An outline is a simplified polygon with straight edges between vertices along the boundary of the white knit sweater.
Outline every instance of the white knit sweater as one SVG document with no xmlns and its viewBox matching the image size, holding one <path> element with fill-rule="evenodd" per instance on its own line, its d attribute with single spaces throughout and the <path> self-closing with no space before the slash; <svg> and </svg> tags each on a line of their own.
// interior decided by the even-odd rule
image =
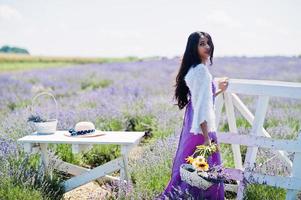
<svg viewBox="0 0 301 200">
<path fill-rule="evenodd" d="M 213 102 L 212 83 L 212 76 L 207 66 L 201 63 L 194 67 L 190 68 L 184 79 L 186 84 L 189 88 L 191 95 L 191 101 L 193 109 L 193 116 L 192 125 L 190 131 L 192 133 L 195 135 L 199 134 L 203 134 L 199 124 L 203 123 L 206 119 L 207 122 L 208 132 L 212 131 L 216 131 L 215 116 L 215 106 Z"/>
</svg>

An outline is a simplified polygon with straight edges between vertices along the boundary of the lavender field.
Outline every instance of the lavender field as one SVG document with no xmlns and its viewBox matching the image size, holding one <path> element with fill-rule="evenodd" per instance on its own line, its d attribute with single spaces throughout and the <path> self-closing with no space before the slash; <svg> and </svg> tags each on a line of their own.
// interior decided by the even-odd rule
<svg viewBox="0 0 301 200">
<path fill-rule="evenodd" d="M 42 91 L 51 91 L 55 96 L 58 103 L 58 129 L 68 129 L 72 127 L 79 121 L 90 121 L 94 123 L 97 129 L 106 130 L 149 131 L 150 136 L 143 139 L 142 143 L 130 154 L 130 173 L 133 183 L 130 188 L 125 199 L 152 199 L 162 191 L 168 182 L 171 170 L 172 160 L 175 153 L 183 119 L 184 111 L 178 109 L 173 98 L 175 79 L 180 63 L 180 58 L 161 58 L 150 60 L 144 60 L 132 62 L 118 62 L 110 63 L 73 65 L 44 69 L 35 69 L 23 71 L 0 72 L 0 181 L 0 196 L 6 194 L 9 189 L 11 193 L 31 193 L 31 199 L 50 199 L 63 198 L 62 193 L 58 192 L 58 182 L 63 179 L 65 175 L 57 173 L 57 179 L 40 187 L 34 180 L 41 180 L 33 174 L 39 170 L 37 162 L 40 155 L 31 155 L 28 159 L 15 140 L 30 133 L 34 130 L 26 121 L 31 112 L 30 107 L 33 96 Z M 291 81 L 289 82 L 301 82 L 301 57 L 282 57 L 221 57 L 213 59 L 214 65 L 209 67 L 214 77 L 225 76 L 230 78 Z M 277 98 L 271 98 L 265 123 L 266 130 L 275 138 L 295 139 L 300 130 L 301 118 L 301 102 L 293 99 Z M 98 166 L 118 156 L 120 152 L 119 147 L 112 145 L 105 147 L 95 146 L 91 152 L 75 155 L 71 154 L 71 147 L 67 145 L 60 145 L 51 147 L 54 153 L 69 162 L 85 166 Z M 285 190 L 264 186 L 251 185 L 247 190 L 246 199 L 285 199 Z M 261 166 L 257 170 L 270 174 L 288 175 L 289 171 L 279 158 L 275 157 Z M 35 106 L 36 111 L 54 117 L 55 106 L 50 98 L 42 97 Z M 224 165 L 229 168 L 234 166 L 230 147 L 222 144 L 222 153 Z M 247 134 L 250 130 L 250 125 L 236 112 L 238 129 L 240 134 Z M 99 199 L 104 194 L 87 192 L 81 193 L 81 197 L 70 194 L 68 199 Z M 256 102 L 256 97 L 239 95 L 250 110 L 254 113 Z M 261 163 L 276 154 L 265 149 L 260 149 L 257 162 Z M 116 199 L 114 185 L 107 184 L 103 185 L 104 190 L 109 192 L 108 199 Z M 223 112 L 219 131 L 228 131 L 227 120 Z M 16 181 L 22 177 L 33 177 L 31 181 Z M 235 194 L 227 193 L 228 199 L 235 198 Z M 242 153 L 245 154 L 246 148 L 241 146 Z M 29 166 L 35 166 L 31 168 L 23 164 L 24 162 Z"/>
</svg>

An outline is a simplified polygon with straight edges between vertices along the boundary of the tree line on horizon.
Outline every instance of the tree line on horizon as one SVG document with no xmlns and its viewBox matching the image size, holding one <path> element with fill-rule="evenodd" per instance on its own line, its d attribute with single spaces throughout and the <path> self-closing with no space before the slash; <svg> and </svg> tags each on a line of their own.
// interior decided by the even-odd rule
<svg viewBox="0 0 301 200">
<path fill-rule="evenodd" d="M 0 53 L 8 53 L 23 54 L 30 54 L 28 50 L 23 48 L 10 46 L 6 45 L 2 46 L 0 49 Z"/>
</svg>

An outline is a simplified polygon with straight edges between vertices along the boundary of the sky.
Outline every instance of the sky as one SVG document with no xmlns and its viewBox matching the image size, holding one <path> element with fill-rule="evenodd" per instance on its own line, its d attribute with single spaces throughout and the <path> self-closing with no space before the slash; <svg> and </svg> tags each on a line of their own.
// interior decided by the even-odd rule
<svg viewBox="0 0 301 200">
<path fill-rule="evenodd" d="M 195 31 L 205 31 L 211 35 L 215 48 L 214 56 L 271 56 L 275 55 L 292 56 L 301 55 L 301 22 L 301 0 L 254 0 L 250 1 L 232 0 L 223 1 L 219 0 L 209 0 L 205 1 L 197 0 L 127 0 L 80 0 L 25 0 L 0 0 L 0 45 L 11 45 L 26 48 L 33 55 L 58 56 L 107 57 L 113 57 L 136 56 L 140 57 L 161 56 L 171 57 L 181 56 L 184 52 L 188 36 Z"/>
</svg>

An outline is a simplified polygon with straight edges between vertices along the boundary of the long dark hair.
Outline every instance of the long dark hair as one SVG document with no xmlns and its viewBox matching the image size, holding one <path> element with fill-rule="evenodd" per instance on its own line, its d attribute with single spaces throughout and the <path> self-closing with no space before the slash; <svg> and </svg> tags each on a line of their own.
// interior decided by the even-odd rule
<svg viewBox="0 0 301 200">
<path fill-rule="evenodd" d="M 194 67 L 199 64 L 203 62 L 202 61 L 198 53 L 198 46 L 201 35 L 204 35 L 208 40 L 208 42 L 207 42 L 210 47 L 210 65 L 212 65 L 213 64 L 212 59 L 213 59 L 214 47 L 211 37 L 208 33 L 196 31 L 196 32 L 191 33 L 188 38 L 185 51 L 182 59 L 179 71 L 176 78 L 175 91 L 174 97 L 177 101 L 178 103 L 177 104 L 180 110 L 184 108 L 188 102 L 189 89 L 185 82 L 184 78 L 185 76 L 188 72 L 190 68 L 190 67 Z"/>
</svg>

